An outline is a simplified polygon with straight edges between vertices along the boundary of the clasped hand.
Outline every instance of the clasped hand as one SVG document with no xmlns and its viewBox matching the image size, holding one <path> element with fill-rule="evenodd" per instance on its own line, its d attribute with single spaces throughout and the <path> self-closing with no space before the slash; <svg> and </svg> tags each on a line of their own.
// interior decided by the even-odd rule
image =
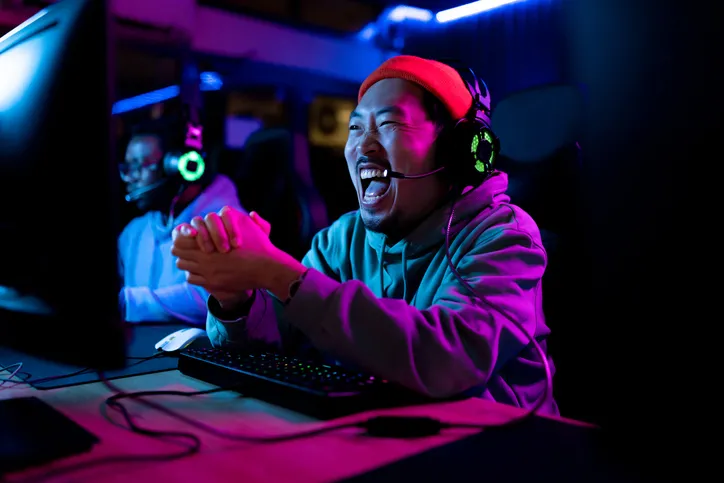
<svg viewBox="0 0 724 483">
<path fill-rule="evenodd" d="M 253 212 L 249 215 L 233 208 L 225 207 L 217 213 L 210 213 L 203 218 L 195 216 L 190 223 L 181 224 L 174 229 L 172 254 L 178 258 L 176 264 L 178 268 L 187 272 L 187 281 L 191 284 L 203 287 L 224 306 L 232 306 L 246 300 L 254 289 L 266 288 L 269 266 L 275 259 L 279 250 L 269 241 L 270 225 L 257 214 Z"/>
</svg>

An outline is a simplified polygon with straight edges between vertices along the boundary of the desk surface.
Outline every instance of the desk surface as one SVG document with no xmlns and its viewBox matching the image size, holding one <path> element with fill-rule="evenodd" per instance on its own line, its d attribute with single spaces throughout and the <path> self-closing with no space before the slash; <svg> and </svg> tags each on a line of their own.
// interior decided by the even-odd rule
<svg viewBox="0 0 724 483">
<path fill-rule="evenodd" d="M 152 429 L 186 431 L 196 434 L 202 441 L 201 453 L 175 461 L 112 463 L 54 476 L 42 481 L 128 482 L 163 481 L 183 482 L 214 481 L 275 482 L 327 482 L 345 479 L 473 434 L 478 430 L 453 429 L 437 436 L 410 440 L 380 439 L 361 436 L 358 429 L 349 428 L 298 440 L 274 443 L 234 442 L 204 433 L 142 404 L 127 400 L 123 402 L 139 424 Z M 449 422 L 484 424 L 496 423 L 521 414 L 520 409 L 476 399 L 364 413 L 330 422 L 319 422 L 299 414 L 230 392 L 220 392 L 208 395 L 184 398 L 166 396 L 156 397 L 154 401 L 185 415 L 229 432 L 251 435 L 268 435 L 287 434 L 347 421 L 361 421 L 373 414 L 425 415 Z M 29 396 L 41 398 L 100 438 L 101 442 L 90 452 L 7 477 L 8 481 L 22 481 L 28 477 L 40 476 L 49 470 L 105 457 L 175 453 L 181 448 L 170 441 L 160 441 L 130 432 L 123 425 L 120 415 L 113 411 L 103 411 L 105 399 L 112 394 L 101 382 L 44 391 L 10 383 L 0 387 L 0 399 Z M 125 391 L 154 390 L 172 390 L 195 391 L 214 387 L 173 370 L 115 380 L 114 384 Z M 585 423 L 563 420 L 576 426 Z"/>
</svg>

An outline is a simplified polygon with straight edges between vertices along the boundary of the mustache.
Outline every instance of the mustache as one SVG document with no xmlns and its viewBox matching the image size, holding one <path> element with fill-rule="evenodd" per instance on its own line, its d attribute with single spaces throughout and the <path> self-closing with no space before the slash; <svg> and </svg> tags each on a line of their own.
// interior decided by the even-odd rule
<svg viewBox="0 0 724 483">
<path fill-rule="evenodd" d="M 356 167 L 358 170 L 360 166 L 364 164 L 371 163 L 377 164 L 388 169 L 392 168 L 390 164 L 386 159 L 378 158 L 370 158 L 367 156 L 360 156 L 356 163 Z"/>
</svg>

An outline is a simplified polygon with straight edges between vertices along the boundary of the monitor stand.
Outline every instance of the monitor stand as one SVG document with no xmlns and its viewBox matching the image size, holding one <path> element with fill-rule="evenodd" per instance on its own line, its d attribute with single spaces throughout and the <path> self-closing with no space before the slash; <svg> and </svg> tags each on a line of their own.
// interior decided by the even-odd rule
<svg viewBox="0 0 724 483">
<path fill-rule="evenodd" d="M 35 397 L 24 397 L 11 399 L 0 400 L 0 475 L 42 465 L 55 460 L 86 452 L 99 442 L 98 438 L 41 400 Z"/>
</svg>

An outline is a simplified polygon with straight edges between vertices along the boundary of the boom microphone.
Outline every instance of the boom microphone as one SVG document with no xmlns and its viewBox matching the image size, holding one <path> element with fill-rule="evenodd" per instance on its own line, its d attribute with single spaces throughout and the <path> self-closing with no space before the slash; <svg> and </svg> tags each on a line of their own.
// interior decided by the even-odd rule
<svg viewBox="0 0 724 483">
<path fill-rule="evenodd" d="M 444 170 L 446 167 L 441 167 L 432 171 L 424 173 L 413 175 L 405 174 L 389 170 L 383 170 L 382 178 L 412 179 L 419 179 L 423 178 L 428 177 Z"/>
<path fill-rule="evenodd" d="M 165 184 L 168 180 L 165 178 L 156 182 L 141 188 L 135 190 L 126 195 L 125 198 L 126 202 L 135 202 L 143 196 L 150 192 L 159 188 Z"/>
</svg>

